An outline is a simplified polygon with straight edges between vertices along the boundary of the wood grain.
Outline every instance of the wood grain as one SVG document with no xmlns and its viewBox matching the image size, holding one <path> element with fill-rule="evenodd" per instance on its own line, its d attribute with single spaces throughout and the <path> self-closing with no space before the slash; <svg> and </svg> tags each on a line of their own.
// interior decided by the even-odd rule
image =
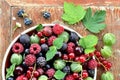
<svg viewBox="0 0 120 80">
<path fill-rule="evenodd" d="M 4 56 L 6 50 L 11 40 L 10 41 L 11 37 L 11 28 L 10 21 L 11 23 L 10 19 L 11 15 L 10 17 L 11 13 L 10 9 L 11 7 L 10 8 L 9 4 L 2 0 L 1 2 L 0 0 L 0 5 L 2 4 L 2 7 L 0 6 L 1 12 L 0 17 L 0 80 L 2 80 L 1 76 L 2 72 L 1 74 L 2 67 L 1 69 L 2 65 L 1 62 L 2 64 L 2 60 Z"/>
<path fill-rule="evenodd" d="M 120 0 L 84 0 L 48 0 L 28 0 L 7 0 L 4 2 L 3 0 L 2 2 L 4 6 L 2 8 L 2 15 L 0 15 L 0 18 L 2 18 L 0 25 L 5 27 L 0 27 L 0 43 L 2 43 L 2 45 L 0 45 L 0 49 L 1 59 L 3 58 L 5 51 L 10 42 L 11 41 L 19 34 L 23 31 L 37 24 L 42 23 L 59 23 L 67 26 L 75 30 L 83 36 L 87 35 L 88 34 L 92 34 L 85 30 L 81 23 L 79 23 L 75 25 L 69 25 L 65 22 L 62 21 L 61 16 L 63 12 L 63 8 L 62 6 L 64 1 L 74 2 L 75 3 L 85 5 L 83 6 L 88 7 L 88 5 L 94 9 L 95 10 L 100 9 L 104 9 L 107 11 L 106 20 L 107 21 L 105 21 L 107 25 L 106 29 L 101 32 L 102 33 L 96 34 L 99 36 L 100 40 L 100 44 L 102 43 L 102 37 L 106 32 L 110 32 L 114 33 L 117 39 L 116 43 L 113 47 L 114 57 L 107 59 L 113 63 L 113 68 L 112 66 L 111 72 L 113 72 L 115 77 L 115 80 L 120 80 L 120 62 L 119 64 L 120 58 L 120 41 L 119 43 L 120 37 L 120 8 L 118 5 L 118 4 L 120 5 Z M 25 11 L 33 21 L 33 24 L 29 26 L 25 26 L 23 22 L 23 18 L 21 18 L 17 17 L 17 14 L 16 14 L 19 9 L 24 9 Z M 42 17 L 42 12 L 44 11 L 48 11 L 50 12 L 52 17 L 51 18 L 47 20 Z M 16 22 L 20 22 L 22 25 L 22 27 L 18 29 L 14 32 L 13 31 L 13 27 L 14 27 Z M 98 73 L 97 80 L 100 80 L 100 76 L 103 71 L 102 69 L 98 69 Z M 17 19 L 15 20 L 13 20 L 13 17 Z M 117 6 L 112 6 L 110 5 L 115 5 Z M 1 60 L 0 60 L 1 63 L 3 61 Z M 7 13 L 6 11 L 7 9 Z M 98 46 L 100 47 L 102 46 Z M 0 73 L 1 75 L 1 71 Z M 20 2 L 22 3 L 19 3 Z M 43 4 L 45 5 L 42 5 Z M 3 17 L 4 16 L 6 17 Z"/>
</svg>

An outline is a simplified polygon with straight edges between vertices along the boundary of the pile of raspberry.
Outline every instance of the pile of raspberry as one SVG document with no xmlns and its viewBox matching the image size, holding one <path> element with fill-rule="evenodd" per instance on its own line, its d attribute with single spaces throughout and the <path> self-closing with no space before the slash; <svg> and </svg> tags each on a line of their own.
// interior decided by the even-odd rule
<svg viewBox="0 0 120 80">
<path fill-rule="evenodd" d="M 100 64 L 94 59 L 93 58 L 94 54 L 102 60 L 99 61 L 102 61 L 106 66 L 107 67 L 112 65 L 104 62 L 106 61 L 102 58 L 102 57 L 99 51 L 96 51 L 87 55 L 84 52 L 84 48 L 81 47 L 78 43 L 78 42 L 80 38 L 75 32 L 71 32 L 67 30 L 64 29 L 61 25 L 57 24 L 53 25 L 55 26 L 44 26 L 42 30 L 38 31 L 39 30 L 34 30 L 33 33 L 28 34 L 24 34 L 20 36 L 19 40 L 14 44 L 11 50 L 11 59 L 10 61 L 12 65 L 15 61 L 13 61 L 17 59 L 13 59 L 14 55 L 13 54 L 18 55 L 14 57 L 17 57 L 22 56 L 22 57 L 21 61 L 20 58 L 17 58 L 18 63 L 15 67 L 13 74 L 14 75 L 8 76 L 6 80 L 58 80 L 55 76 L 56 71 L 60 69 L 62 72 L 66 74 L 62 80 L 83 80 L 89 77 L 92 79 L 94 78 L 95 70 L 95 68 Z M 64 39 L 62 40 L 64 40 L 61 48 L 59 49 L 57 49 L 57 53 L 55 55 L 50 61 L 46 61 L 46 54 L 49 50 L 49 47 L 53 46 L 53 42 L 59 37 L 61 37 L 61 35 Z M 75 62 L 83 66 L 81 71 L 76 69 L 76 67 L 75 65 L 72 69 L 71 64 L 73 62 Z M 63 61 L 65 62 L 61 62 L 61 60 Z M 55 61 L 57 62 L 59 63 L 55 63 Z M 59 65 L 54 65 L 57 64 Z M 9 66 L 10 68 L 10 65 Z"/>
</svg>

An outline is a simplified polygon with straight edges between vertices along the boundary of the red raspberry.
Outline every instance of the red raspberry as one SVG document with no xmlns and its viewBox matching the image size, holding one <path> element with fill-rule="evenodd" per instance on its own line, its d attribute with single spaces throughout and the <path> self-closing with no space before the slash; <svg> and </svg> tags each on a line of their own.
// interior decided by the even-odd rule
<svg viewBox="0 0 120 80">
<path fill-rule="evenodd" d="M 16 80 L 23 80 L 24 76 L 25 75 L 21 75 L 17 77 Z"/>
<path fill-rule="evenodd" d="M 12 51 L 15 53 L 22 53 L 24 49 L 23 45 L 22 44 L 17 42 L 17 43 L 14 44 L 12 48 Z"/>
<path fill-rule="evenodd" d="M 52 28 L 47 26 L 43 29 L 43 32 L 42 30 L 43 35 L 47 36 L 51 36 L 52 34 Z"/>
<path fill-rule="evenodd" d="M 38 54 L 41 50 L 41 46 L 40 48 L 39 44 L 33 43 L 35 44 L 31 44 L 30 49 L 30 53 L 34 54 Z"/>
<path fill-rule="evenodd" d="M 64 30 L 65 29 L 61 26 L 57 24 L 55 24 L 55 26 L 53 28 L 53 32 L 58 35 L 62 33 Z"/>
<path fill-rule="evenodd" d="M 48 40 L 48 44 L 50 47 L 53 43 L 53 41 L 57 38 L 55 36 L 51 36 Z"/>
<path fill-rule="evenodd" d="M 38 68 L 37 71 L 38 71 L 41 76 L 44 72 L 42 68 Z"/>
<path fill-rule="evenodd" d="M 49 77 L 53 77 L 55 73 L 55 71 L 52 67 L 51 69 L 48 69 L 46 73 Z"/>
<path fill-rule="evenodd" d="M 95 69 L 97 66 L 97 61 L 93 59 L 91 59 L 88 63 L 88 68 L 91 69 Z"/>
<path fill-rule="evenodd" d="M 25 59 L 25 64 L 29 66 L 31 66 L 36 62 L 36 58 L 35 55 L 30 54 L 26 56 Z"/>
<path fill-rule="evenodd" d="M 65 80 L 75 80 L 73 76 L 74 75 L 67 75 Z"/>
</svg>

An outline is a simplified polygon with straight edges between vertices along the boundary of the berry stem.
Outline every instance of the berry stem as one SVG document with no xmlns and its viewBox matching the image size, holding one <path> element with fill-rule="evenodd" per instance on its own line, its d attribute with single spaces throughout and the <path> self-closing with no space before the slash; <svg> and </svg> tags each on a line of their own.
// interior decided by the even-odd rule
<svg viewBox="0 0 120 80">
<path fill-rule="evenodd" d="M 114 59 L 117 59 L 114 55 L 110 56 Z"/>
<path fill-rule="evenodd" d="M 36 70 L 36 63 L 35 63 L 31 76 L 32 77 L 28 80 L 32 80 L 34 71 Z"/>
<path fill-rule="evenodd" d="M 96 60 L 102 65 L 106 72 L 107 72 L 107 71 L 106 67 L 102 64 L 96 56 L 95 55 Z"/>
<path fill-rule="evenodd" d="M 82 79 L 82 74 L 83 70 L 81 70 L 81 74 L 80 75 Z"/>
<path fill-rule="evenodd" d="M 27 13 L 22 14 L 23 17 L 27 17 L 28 16 Z"/>
<path fill-rule="evenodd" d="M 15 26 L 13 29 L 14 32 L 18 27 L 19 26 Z"/>
<path fill-rule="evenodd" d="M 62 60 L 66 62 L 77 63 L 82 64 L 80 62 L 76 62 L 71 60 Z"/>
</svg>

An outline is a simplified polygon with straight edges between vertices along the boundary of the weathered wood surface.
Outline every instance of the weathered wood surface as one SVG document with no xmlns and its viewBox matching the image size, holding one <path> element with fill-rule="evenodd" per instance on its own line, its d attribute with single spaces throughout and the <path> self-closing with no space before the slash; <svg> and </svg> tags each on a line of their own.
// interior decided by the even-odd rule
<svg viewBox="0 0 120 80">
<path fill-rule="evenodd" d="M 117 39 L 117 41 L 113 48 L 114 56 L 117 58 L 110 58 L 109 61 L 111 61 L 113 64 L 113 66 L 111 70 L 114 74 L 115 78 L 115 80 L 120 80 L 120 57 L 120 41 L 119 43 L 120 37 L 120 4 L 120 0 L 84 0 L 8 0 L 4 1 L 1 1 L 0 6 L 0 45 L 0 63 L 2 63 L 2 60 L 5 52 L 8 46 L 13 39 L 19 34 L 23 31 L 39 23 L 58 23 L 69 26 L 69 27 L 74 29 L 75 30 L 83 36 L 87 35 L 88 33 L 88 31 L 85 31 L 83 26 L 79 23 L 75 25 L 70 26 L 66 24 L 66 23 L 62 21 L 61 16 L 63 12 L 63 2 L 66 1 L 73 2 L 75 3 L 84 5 L 85 7 L 90 6 L 96 10 L 97 9 L 105 9 L 107 12 L 106 18 L 106 22 L 107 26 L 105 30 L 98 34 L 98 35 L 102 40 L 102 35 L 107 32 L 111 32 L 115 34 Z M 23 23 L 23 19 L 16 16 L 18 15 L 16 14 L 19 9 L 24 9 L 25 11 L 33 21 L 33 24 L 29 26 L 25 26 Z M 51 13 L 51 17 L 49 20 L 45 20 L 41 15 L 42 10 L 43 11 L 48 11 Z M 16 22 L 20 22 L 22 24 L 22 28 L 17 29 L 14 34 L 13 31 L 13 27 L 14 27 Z M 98 69 L 98 73 L 97 80 L 100 80 L 100 76 L 102 71 L 102 69 Z M 16 18 L 16 20 L 13 20 L 13 18 Z M 1 66 L 0 64 L 0 68 L 1 70 Z M 0 71 L 0 75 L 2 74 Z M 2 7 L 1 5 L 2 2 Z M 114 8 L 113 6 L 114 4 Z M 1 78 L 0 80 L 2 80 Z"/>
</svg>

